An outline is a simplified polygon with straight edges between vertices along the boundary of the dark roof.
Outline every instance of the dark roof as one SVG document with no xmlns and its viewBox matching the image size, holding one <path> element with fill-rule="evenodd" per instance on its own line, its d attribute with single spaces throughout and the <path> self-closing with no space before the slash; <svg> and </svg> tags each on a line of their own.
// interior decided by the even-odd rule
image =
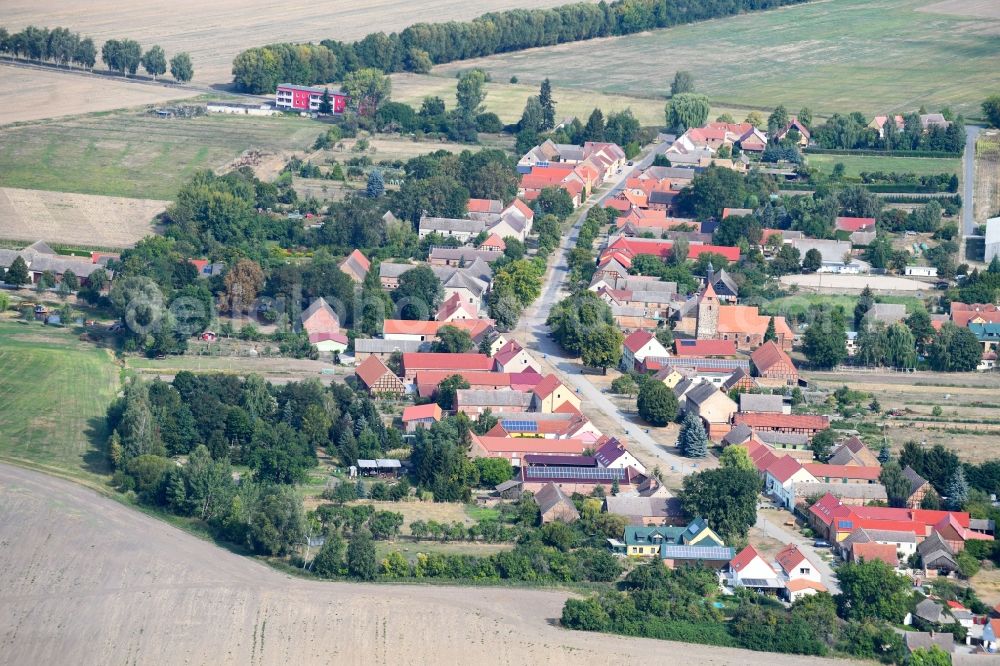
<svg viewBox="0 0 1000 666">
<path fill-rule="evenodd" d="M 540 489 L 534 496 L 535 501 L 539 505 L 540 511 L 543 515 L 550 510 L 559 504 L 563 504 L 569 507 L 574 514 L 578 514 L 574 504 L 572 502 L 558 486 L 550 482 Z"/>
<path fill-rule="evenodd" d="M 920 475 L 910 466 L 908 465 L 903 471 L 904 476 L 910 481 L 910 496 L 929 482 Z"/>
<path fill-rule="evenodd" d="M 528 465 L 562 466 L 583 467 L 597 467 L 597 462 L 595 457 L 591 456 L 527 454 L 523 456 L 523 462 Z"/>
<path fill-rule="evenodd" d="M 746 441 L 752 436 L 753 432 L 751 428 L 745 424 L 739 424 L 735 426 L 723 437 L 722 442 L 725 445 L 738 444 Z"/>
</svg>

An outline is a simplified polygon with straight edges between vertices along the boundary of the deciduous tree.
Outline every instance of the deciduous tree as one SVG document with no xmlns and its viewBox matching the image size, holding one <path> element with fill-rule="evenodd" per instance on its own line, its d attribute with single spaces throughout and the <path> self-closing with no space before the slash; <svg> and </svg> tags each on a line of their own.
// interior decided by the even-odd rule
<svg viewBox="0 0 1000 666">
<path fill-rule="evenodd" d="M 154 45 L 142 55 L 141 61 L 143 67 L 148 74 L 152 75 L 154 79 L 163 74 L 167 71 L 167 63 L 164 51 L 160 46 Z"/>
<path fill-rule="evenodd" d="M 704 95 L 694 93 L 685 92 L 673 96 L 666 106 L 665 113 L 667 126 L 681 132 L 693 127 L 701 127 L 706 123 L 710 109 L 708 98 Z"/>
<path fill-rule="evenodd" d="M 637 405 L 639 416 L 644 420 L 654 426 L 661 427 L 671 422 L 676 418 L 678 410 L 678 401 L 673 392 L 663 382 L 651 380 L 644 383 L 639 390 Z"/>
</svg>

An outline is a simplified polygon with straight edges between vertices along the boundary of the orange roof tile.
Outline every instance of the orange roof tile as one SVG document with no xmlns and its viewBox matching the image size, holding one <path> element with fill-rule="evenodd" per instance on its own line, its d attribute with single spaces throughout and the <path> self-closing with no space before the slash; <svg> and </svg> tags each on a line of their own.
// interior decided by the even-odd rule
<svg viewBox="0 0 1000 666">
<path fill-rule="evenodd" d="M 376 381 L 387 373 L 391 373 L 388 367 L 376 356 L 372 355 L 367 358 L 356 368 L 355 373 L 365 384 L 366 386 L 370 387 L 374 385 Z"/>
<path fill-rule="evenodd" d="M 435 403 L 428 404 L 407 406 L 403 411 L 401 418 L 404 424 L 410 421 L 431 418 L 436 421 L 440 421 L 442 417 L 442 411 L 439 405 Z"/>
</svg>

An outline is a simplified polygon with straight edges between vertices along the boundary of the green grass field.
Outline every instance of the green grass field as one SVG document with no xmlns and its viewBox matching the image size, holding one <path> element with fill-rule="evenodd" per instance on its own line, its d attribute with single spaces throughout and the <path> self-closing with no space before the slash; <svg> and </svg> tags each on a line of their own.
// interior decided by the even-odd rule
<svg viewBox="0 0 1000 666">
<path fill-rule="evenodd" d="M 782 102 L 793 112 L 805 105 L 820 114 L 857 110 L 870 114 L 882 111 L 916 110 L 923 103 L 932 111 L 946 105 L 965 113 L 979 113 L 978 105 L 988 92 L 1000 88 L 1000 18 L 978 18 L 920 11 L 930 0 L 824 0 L 796 6 L 633 35 L 511 53 L 436 67 L 433 73 L 452 77 L 456 70 L 482 65 L 496 81 L 506 81 L 513 75 L 533 86 L 548 75 L 556 86 L 648 97 L 666 94 L 675 71 L 688 70 L 694 75 L 698 90 L 707 94 L 715 105 L 771 108 Z"/>
<path fill-rule="evenodd" d="M 584 123 L 594 108 L 600 108 L 606 116 L 611 112 L 630 109 L 642 125 L 657 126 L 664 124 L 665 100 L 649 96 L 644 98 L 645 91 L 639 90 L 631 91 L 629 95 L 585 91 L 569 86 L 553 88 L 553 97 L 557 103 L 556 108 L 556 119 L 576 116 Z M 392 74 L 392 96 L 394 100 L 410 104 L 418 109 L 425 96 L 437 96 L 442 98 L 449 109 L 455 107 L 455 93 L 457 81 L 453 71 L 449 77 L 408 74 Z M 505 123 L 515 123 L 520 119 L 527 97 L 538 94 L 538 83 L 524 83 L 510 84 L 508 75 L 502 78 L 494 76 L 492 81 L 486 85 L 487 94 L 484 104 L 485 110 L 495 112 Z M 741 120 L 746 114 L 746 110 L 732 109 L 712 104 L 712 119 L 727 111 Z M 467 69 L 470 65 L 456 66 L 460 70 Z"/>
<path fill-rule="evenodd" d="M 925 158 L 815 154 L 806 154 L 808 166 L 816 168 L 822 173 L 831 174 L 836 163 L 844 164 L 846 178 L 857 178 L 861 172 L 872 172 L 877 171 L 903 173 L 913 173 L 919 175 L 934 175 L 942 173 L 959 174 L 961 163 L 960 158 Z"/>
<path fill-rule="evenodd" d="M 760 311 L 765 314 L 791 317 L 804 315 L 811 307 L 821 304 L 833 307 L 842 307 L 849 317 L 852 317 L 857 300 L 855 296 L 845 296 L 810 294 L 796 294 L 765 302 L 760 305 Z M 906 306 L 908 313 L 924 307 L 922 300 L 916 297 L 896 296 L 884 296 L 877 299 L 878 303 L 885 303 L 902 304 Z"/>
<path fill-rule="evenodd" d="M 108 352 L 78 340 L 71 330 L 45 327 L 38 323 L 21 324 L 9 319 L 0 319 L 0 459 L 70 477 L 86 483 L 102 480 L 110 472 L 106 459 L 100 449 L 105 441 L 104 414 L 119 387 L 118 370 Z"/>
<path fill-rule="evenodd" d="M 271 151 L 290 149 L 302 150 L 309 146 L 321 130 L 311 120 L 293 117 L 244 117 L 215 115 L 189 119 L 162 119 L 137 111 L 121 111 L 27 123 L 6 128 L 0 146 L 0 182 L 3 186 L 150 199 L 172 199 L 181 183 L 197 170 L 222 166 L 249 148 Z"/>
</svg>

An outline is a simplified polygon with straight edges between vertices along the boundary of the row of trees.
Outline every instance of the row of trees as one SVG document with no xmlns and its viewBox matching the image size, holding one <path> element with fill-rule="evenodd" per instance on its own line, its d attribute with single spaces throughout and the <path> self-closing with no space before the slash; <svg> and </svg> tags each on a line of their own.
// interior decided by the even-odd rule
<svg viewBox="0 0 1000 666">
<path fill-rule="evenodd" d="M 273 88 L 265 85 L 276 79 L 255 75 L 262 69 L 276 69 L 278 77 L 294 83 L 313 84 L 337 79 L 349 72 L 369 67 L 388 72 L 409 71 L 424 73 L 436 64 L 563 43 L 638 32 L 796 3 L 802 0 L 712 0 L 680 3 L 661 0 L 639 3 L 628 0 L 616 0 L 610 3 L 595 5 L 581 3 L 564 5 L 550 9 L 516 10 L 489 13 L 467 22 L 417 23 L 398 33 L 372 33 L 353 43 L 325 39 L 320 45 L 279 44 L 249 50 L 238 55 L 233 66 L 234 80 L 242 90 L 257 93 L 273 92 Z M 329 64 L 326 68 L 314 69 L 311 64 L 314 59 Z M 301 46 L 311 51 L 300 55 L 293 51 Z M 280 58 L 279 52 L 293 55 L 291 59 Z"/>
<path fill-rule="evenodd" d="M 9 54 L 16 58 L 22 57 L 38 61 L 49 61 L 64 66 L 74 64 L 92 71 L 96 63 L 97 51 L 93 39 L 59 26 L 52 29 L 30 26 L 19 32 L 10 34 L 6 28 L 0 27 L 0 54 Z M 137 41 L 129 39 L 110 39 L 103 44 L 100 53 L 101 59 L 109 69 L 127 75 L 135 75 L 140 65 L 155 79 L 167 71 L 168 63 L 164 50 L 159 46 L 153 46 L 144 52 Z M 189 54 L 181 52 L 169 60 L 169 68 L 174 80 L 187 83 L 193 76 L 193 67 Z"/>
<path fill-rule="evenodd" d="M 824 123 L 812 129 L 812 140 L 820 147 L 826 149 L 860 150 L 921 151 L 960 153 L 964 150 L 966 138 L 964 122 L 961 116 L 951 118 L 949 113 L 950 124 L 946 129 L 936 125 L 924 129 L 918 112 L 903 115 L 903 129 L 898 129 L 893 116 L 884 122 L 881 138 L 877 129 L 869 127 L 869 120 L 858 111 L 847 114 L 834 114 Z"/>
</svg>

